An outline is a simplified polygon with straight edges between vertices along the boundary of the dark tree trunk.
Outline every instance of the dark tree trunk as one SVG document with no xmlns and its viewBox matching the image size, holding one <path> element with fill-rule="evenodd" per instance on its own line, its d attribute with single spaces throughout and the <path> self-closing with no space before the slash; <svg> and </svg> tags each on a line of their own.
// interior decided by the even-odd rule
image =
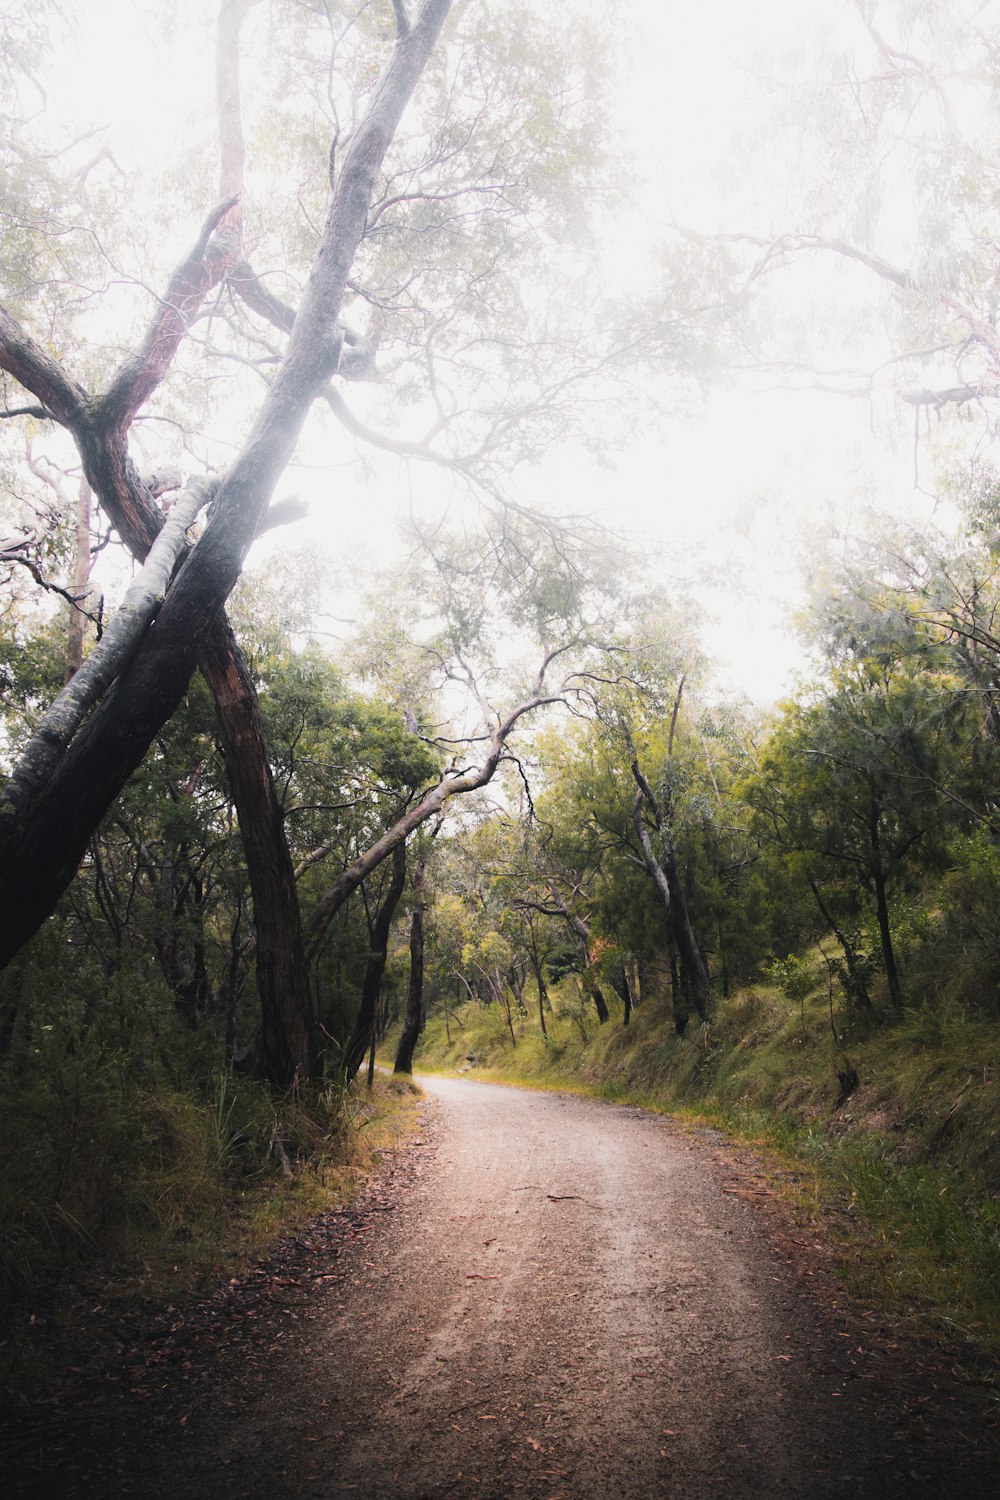
<svg viewBox="0 0 1000 1500">
<path fill-rule="evenodd" d="M 877 918 L 880 936 L 880 942 L 891 1003 L 894 1009 L 900 1009 L 902 1002 L 902 990 L 895 955 L 889 919 L 887 896 L 884 877 L 880 871 L 874 878 Z"/>
<path fill-rule="evenodd" d="M 681 983 L 676 951 L 671 950 L 669 960 L 670 989 L 671 993 L 671 1006 L 676 1034 L 682 1036 L 686 1030 L 689 1018 Z"/>
<path fill-rule="evenodd" d="M 354 1079 L 367 1050 L 371 1049 L 372 1069 L 377 1035 L 378 1013 L 392 920 L 405 887 L 406 871 L 406 844 L 400 844 L 393 853 L 391 882 L 376 913 L 370 932 L 370 949 L 366 966 L 359 1011 L 344 1055 L 344 1074 L 347 1079 Z"/>
<path fill-rule="evenodd" d="M 626 967 L 622 965 L 616 977 L 611 980 L 616 992 L 622 1000 L 624 1009 L 623 1026 L 629 1027 L 633 1008 L 631 990 Z"/>
<path fill-rule="evenodd" d="M 424 1024 L 423 990 L 424 942 L 423 925 L 422 866 L 414 879 L 417 895 L 411 918 L 410 943 L 410 968 L 405 1017 L 394 1066 L 394 1073 L 412 1074 L 413 1054 Z"/>
<path fill-rule="evenodd" d="M 845 933 L 840 929 L 830 911 L 816 882 L 810 879 L 809 885 L 820 912 L 839 944 L 844 956 L 851 996 L 861 1004 L 866 1011 L 872 1012 L 874 1008 L 867 987 L 858 953 Z"/>
<path fill-rule="evenodd" d="M 602 990 L 591 974 L 590 976 L 586 976 L 586 983 L 592 997 L 600 1025 L 605 1023 L 609 1020 L 610 1014 Z"/>
<path fill-rule="evenodd" d="M 876 901 L 876 908 L 881 947 L 891 1003 L 894 1009 L 899 1009 L 902 1002 L 901 988 L 891 933 L 885 877 L 881 846 L 880 810 L 876 801 L 872 801 L 869 819 L 869 832 L 873 858 L 872 878 Z"/>
<path fill-rule="evenodd" d="M 49 915 L 74 876 L 86 852 L 91 835 L 142 759 L 157 732 L 178 707 L 194 669 L 199 627 L 207 628 L 207 621 L 197 619 L 197 606 L 185 625 L 175 610 L 172 620 L 157 622 L 157 650 L 140 653 L 75 737 L 32 806 L 6 819 L 6 827 L 0 833 L 0 908 L 5 914 L 0 937 L 0 967 L 6 964 Z"/>
<path fill-rule="evenodd" d="M 685 985 L 685 998 L 688 1005 L 693 1005 L 704 1023 L 710 1019 L 711 988 L 707 969 L 692 927 L 674 853 L 670 847 L 662 864 L 655 855 L 649 833 L 643 819 L 643 803 L 649 804 L 657 828 L 661 827 L 662 817 L 659 805 L 637 762 L 633 762 L 632 771 L 638 787 L 633 804 L 633 822 L 645 867 L 662 901 L 680 962 Z M 675 995 L 675 1018 L 677 1012 Z"/>
<path fill-rule="evenodd" d="M 703 1022 L 710 1020 L 711 986 L 707 968 L 691 924 L 685 898 L 673 855 L 667 860 L 665 873 L 670 891 L 670 922 L 686 984 L 688 998 Z"/>
<path fill-rule="evenodd" d="M 220 615 L 201 653 L 200 665 L 213 697 L 223 745 L 230 786 L 237 812 L 253 899 L 256 942 L 256 969 L 261 1015 L 261 1053 L 265 1074 L 275 1086 L 286 1091 L 303 1083 L 317 1072 L 317 1044 L 304 953 L 301 919 L 293 867 L 267 753 L 258 700 L 253 681 L 227 620 Z"/>
<path fill-rule="evenodd" d="M 494 974 L 493 983 L 497 1004 L 503 1008 L 512 1044 L 516 1049 L 516 1035 L 513 1027 L 511 1002 L 510 996 L 513 992 L 510 987 L 508 981 L 505 989 L 505 981 L 498 968 Z"/>
<path fill-rule="evenodd" d="M 371 1035 L 369 1047 L 367 1072 L 366 1077 L 366 1086 L 369 1091 L 373 1089 L 378 1038 L 378 1025 L 373 1025 L 371 1029 Z"/>
<path fill-rule="evenodd" d="M 538 1009 L 541 1032 L 544 1038 L 548 1036 L 545 1018 L 545 1007 L 548 997 L 547 989 L 544 978 L 543 966 L 539 959 L 536 951 L 532 950 L 530 954 L 530 959 L 537 986 L 538 998 Z"/>
</svg>

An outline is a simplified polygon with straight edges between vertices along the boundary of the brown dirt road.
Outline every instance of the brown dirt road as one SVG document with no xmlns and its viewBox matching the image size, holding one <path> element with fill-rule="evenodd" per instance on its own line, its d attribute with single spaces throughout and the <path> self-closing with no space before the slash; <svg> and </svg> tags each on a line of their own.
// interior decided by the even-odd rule
<svg viewBox="0 0 1000 1500">
<path fill-rule="evenodd" d="M 52 1496 L 144 1495 L 149 1500 L 289 1500 L 293 1497 L 531 1497 L 536 1500 L 624 1500 L 628 1497 L 940 1497 L 962 1500 L 998 1493 L 980 1425 L 936 1366 L 876 1335 L 873 1324 L 827 1287 L 818 1258 L 768 1208 L 741 1155 L 713 1132 L 689 1135 L 667 1120 L 630 1107 L 463 1081 L 423 1080 L 431 1099 L 422 1139 L 400 1151 L 356 1209 L 316 1226 L 288 1256 L 197 1316 L 173 1324 L 170 1354 L 139 1359 L 114 1387 L 78 1391 L 73 1420 L 24 1445 L 16 1494 Z"/>
</svg>

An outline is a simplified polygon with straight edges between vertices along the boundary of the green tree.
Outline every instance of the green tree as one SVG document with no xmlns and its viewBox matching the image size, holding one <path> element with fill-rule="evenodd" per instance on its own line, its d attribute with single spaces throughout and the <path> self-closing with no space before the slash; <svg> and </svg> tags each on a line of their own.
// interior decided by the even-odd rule
<svg viewBox="0 0 1000 1500">
<path fill-rule="evenodd" d="M 913 890 L 922 872 L 940 865 L 948 832 L 955 825 L 950 802 L 939 793 L 954 758 L 955 729 L 966 707 L 945 672 L 933 672 L 926 650 L 914 658 L 899 637 L 862 638 L 849 631 L 841 634 L 840 664 L 832 672 L 830 690 L 801 705 L 789 705 L 761 752 L 759 769 L 747 792 L 758 813 L 761 834 L 797 857 L 825 921 L 839 938 L 857 994 L 864 1001 L 858 945 L 846 932 L 847 924 L 873 910 L 878 949 L 892 1007 L 902 1004 L 903 989 L 893 928 L 892 897 Z"/>
<path fill-rule="evenodd" d="M 614 358 L 607 320 L 595 315 L 541 338 L 520 336 L 530 316 L 515 288 L 524 275 L 555 274 L 547 247 L 521 232 L 525 224 L 556 226 L 556 208 L 581 207 L 598 127 L 598 54 L 571 25 L 553 77 L 555 27 L 526 6 L 515 28 L 462 14 L 435 55 L 449 0 L 424 0 L 411 17 L 404 5 L 362 11 L 344 28 L 326 28 L 330 17 L 279 5 L 265 21 L 251 0 L 222 0 L 216 35 L 218 200 L 127 356 L 84 343 L 84 329 L 66 322 L 71 296 L 44 305 L 66 357 L 59 363 L 28 325 L 36 312 L 29 297 L 0 316 L 0 366 L 29 394 L 24 405 L 7 403 L 11 419 L 41 421 L 70 440 L 104 515 L 133 554 L 143 558 L 162 528 L 158 481 L 139 467 L 135 422 L 161 416 L 197 435 L 208 412 L 229 422 L 265 387 L 243 445 L 192 438 L 196 450 L 222 463 L 204 532 L 167 562 L 146 609 L 121 625 L 121 644 L 76 720 L 69 720 L 51 775 L 23 773 L 8 788 L 1 833 L 8 958 L 41 923 L 71 879 L 97 824 L 178 704 L 197 661 L 211 687 L 252 885 L 265 1067 L 283 1087 L 307 1075 L 314 1052 L 305 964 L 333 910 L 410 828 L 377 845 L 373 863 L 352 866 L 303 935 L 294 877 L 251 676 L 221 611 L 255 535 L 289 513 L 270 503 L 314 404 L 321 400 L 350 434 L 409 459 L 422 458 L 496 490 L 496 473 L 565 424 L 575 384 Z M 429 427 L 404 439 L 387 438 L 349 408 L 341 386 L 373 375 L 380 345 L 400 373 L 392 397 L 404 408 L 434 407 Z M 248 143 L 263 174 L 274 164 L 287 173 L 289 139 L 308 162 L 300 218 L 254 204 L 243 183 Z M 298 308 L 287 305 L 244 258 L 251 239 L 305 288 Z M 291 126 L 291 110 L 311 111 L 330 128 L 322 147 Z M 205 204 L 208 150 L 177 172 Z M 458 370 L 473 398 L 457 400 L 440 374 L 442 361 Z M 241 96 L 240 48 L 257 89 L 248 111 Z M 224 399 L 206 400 L 222 368 L 236 372 Z M 178 479 L 182 507 L 198 508 L 199 483 Z M 92 225 L 99 206 L 81 192 L 73 211 Z M 527 125 L 519 86 L 527 75 L 537 87 Z M 158 268 L 143 265 L 136 283 L 157 282 Z M 467 789 L 454 775 L 434 798 Z M 290 59 L 295 89 L 274 58 Z M 496 726 L 502 743 L 516 719 Z M 491 333 L 481 336 L 487 300 Z M 505 70 L 520 67 L 517 89 Z M 39 288 L 50 278 L 29 270 Z"/>
</svg>

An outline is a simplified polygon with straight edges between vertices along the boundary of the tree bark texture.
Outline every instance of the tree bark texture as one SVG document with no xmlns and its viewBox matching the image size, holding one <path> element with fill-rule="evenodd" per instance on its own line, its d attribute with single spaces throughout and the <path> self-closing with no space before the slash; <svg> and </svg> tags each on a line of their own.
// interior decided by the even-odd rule
<svg viewBox="0 0 1000 1500">
<path fill-rule="evenodd" d="M 77 604 L 71 608 L 67 637 L 65 683 L 69 682 L 82 665 L 84 641 L 87 619 L 85 608 L 88 594 L 92 560 L 90 550 L 92 510 L 92 490 L 86 478 L 81 478 L 78 489 L 75 535 L 74 564 L 71 592 Z"/>
<path fill-rule="evenodd" d="M 258 700 L 253 682 L 227 620 L 221 615 L 202 652 L 199 664 L 213 695 L 233 801 L 237 810 L 253 900 L 256 941 L 256 971 L 261 1018 L 261 1050 L 265 1073 L 273 1084 L 286 1090 L 304 1082 L 317 1066 L 316 1040 L 303 944 L 301 918 L 293 866 L 267 754 Z"/>
<path fill-rule="evenodd" d="M 424 913 L 422 867 L 414 875 L 416 897 L 411 918 L 410 943 L 410 968 L 405 1017 L 394 1065 L 394 1073 L 412 1074 L 413 1054 L 424 1025 L 423 987 L 424 947 L 423 917 Z"/>
<path fill-rule="evenodd" d="M 8 814 L 6 804 L 11 804 L 15 822 L 18 809 L 36 797 L 91 707 L 101 698 L 139 646 L 165 596 L 172 570 L 185 543 L 186 531 L 210 497 L 212 487 L 194 480 L 156 537 L 141 570 L 127 590 L 122 603 L 100 641 L 46 711 L 23 752 L 0 800 L 0 847 L 2 851 L 2 831 Z"/>
<path fill-rule="evenodd" d="M 393 852 L 392 878 L 375 915 L 370 934 L 370 949 L 365 972 L 359 1009 L 343 1060 L 344 1075 L 348 1080 L 355 1077 L 368 1049 L 374 1042 L 391 926 L 394 915 L 405 888 L 406 870 L 406 845 L 401 843 Z"/>
</svg>

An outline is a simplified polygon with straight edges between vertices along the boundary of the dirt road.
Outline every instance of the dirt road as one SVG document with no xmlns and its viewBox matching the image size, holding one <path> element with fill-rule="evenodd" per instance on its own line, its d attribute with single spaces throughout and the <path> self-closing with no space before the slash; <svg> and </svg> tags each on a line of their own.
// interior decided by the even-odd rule
<svg viewBox="0 0 1000 1500">
<path fill-rule="evenodd" d="M 376 1187 L 337 1247 L 307 1241 L 308 1276 L 287 1278 L 300 1290 L 259 1315 L 236 1313 L 240 1332 L 211 1360 L 201 1347 L 160 1371 L 159 1415 L 146 1387 L 130 1412 L 95 1414 L 109 1447 L 94 1473 L 78 1455 L 76 1478 L 49 1484 L 49 1494 L 139 1494 L 156 1497 L 427 1496 L 605 1497 L 824 1496 L 986 1496 L 988 1477 L 963 1467 L 959 1411 L 942 1416 L 940 1391 L 929 1430 L 919 1370 L 890 1370 L 862 1318 L 815 1294 L 804 1263 L 795 1268 L 773 1237 L 771 1219 L 727 1159 L 722 1139 L 690 1137 L 662 1119 L 628 1107 L 460 1081 L 426 1080 L 433 1102 L 423 1138 L 407 1151 L 408 1170 Z M 955 1454 L 942 1448 L 941 1422 L 955 1424 Z"/>
</svg>

